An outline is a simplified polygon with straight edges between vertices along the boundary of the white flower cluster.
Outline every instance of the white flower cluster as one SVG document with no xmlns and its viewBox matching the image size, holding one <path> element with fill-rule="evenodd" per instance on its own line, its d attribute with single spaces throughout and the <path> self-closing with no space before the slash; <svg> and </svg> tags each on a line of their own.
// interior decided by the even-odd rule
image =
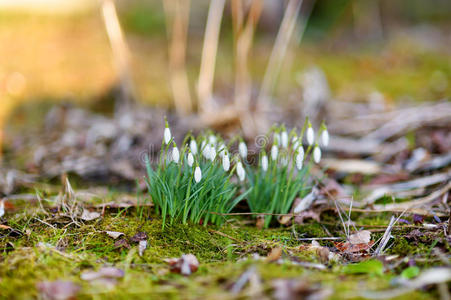
<svg viewBox="0 0 451 300">
<path fill-rule="evenodd" d="M 310 123 L 307 120 L 299 136 L 294 129 L 289 134 L 284 127 L 275 128 L 273 134 L 273 143 L 270 149 L 271 164 L 265 151 L 261 153 L 259 163 L 262 171 L 266 172 L 271 165 L 276 165 L 280 163 L 283 166 L 288 166 L 291 160 L 293 166 L 300 170 L 303 168 L 305 158 L 311 153 L 311 157 L 315 163 L 319 163 L 322 155 L 319 143 L 324 147 L 327 147 L 329 143 L 329 134 L 325 125 L 322 123 L 319 133 L 319 140 L 315 140 L 315 131 Z M 191 137 L 188 144 L 182 150 L 182 154 L 173 139 L 167 122 L 166 122 L 163 141 L 167 148 L 172 141 L 172 148 L 171 153 L 168 157 L 171 162 L 178 164 L 182 164 L 186 163 L 190 168 L 194 168 L 193 176 L 196 183 L 202 181 L 202 171 L 199 165 L 200 162 L 219 163 L 225 172 L 229 172 L 231 167 L 231 160 L 228 149 L 223 140 L 212 134 L 199 137 L 200 145 L 198 149 L 198 143 L 194 137 Z M 242 161 L 247 162 L 248 150 L 246 143 L 241 139 L 238 144 L 238 148 L 239 156 L 234 157 L 234 167 L 230 172 L 236 171 L 237 176 L 240 181 L 244 181 L 246 177 L 246 172 Z M 304 132 L 307 145 L 305 149 L 302 143 Z"/>
</svg>

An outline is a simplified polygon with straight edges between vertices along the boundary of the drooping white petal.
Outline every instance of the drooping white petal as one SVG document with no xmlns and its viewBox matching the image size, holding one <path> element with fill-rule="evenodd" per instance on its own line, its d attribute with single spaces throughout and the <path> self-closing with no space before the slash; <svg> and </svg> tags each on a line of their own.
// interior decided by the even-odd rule
<svg viewBox="0 0 451 300">
<path fill-rule="evenodd" d="M 321 139 L 323 146 L 327 147 L 329 143 L 329 134 L 327 130 L 327 129 L 323 131 L 321 135 Z"/>
<path fill-rule="evenodd" d="M 225 147 L 224 143 L 220 143 L 218 147 L 218 152 L 221 157 L 223 157 L 224 156 L 226 147 Z"/>
<path fill-rule="evenodd" d="M 268 167 L 268 158 L 265 154 L 262 158 L 261 162 L 261 166 L 263 171 L 267 171 Z"/>
<path fill-rule="evenodd" d="M 248 158 L 247 157 L 247 147 L 245 143 L 244 142 L 240 142 L 239 145 L 239 150 L 240 156 L 244 159 Z"/>
<path fill-rule="evenodd" d="M 190 167 L 192 167 L 192 166 L 194 162 L 194 157 L 192 153 L 189 153 L 187 158 L 187 162 Z"/>
<path fill-rule="evenodd" d="M 321 151 L 319 147 L 317 146 L 316 146 L 313 151 L 313 155 L 314 161 L 315 163 L 319 163 L 321 159 Z"/>
<path fill-rule="evenodd" d="M 193 139 L 191 139 L 190 144 L 190 149 L 192 154 L 195 155 L 196 155 L 198 150 L 196 141 Z"/>
<path fill-rule="evenodd" d="M 204 148 L 203 149 L 203 153 L 202 151 L 203 156 L 207 159 L 210 159 L 210 155 L 211 149 L 209 144 L 206 144 Z"/>
<path fill-rule="evenodd" d="M 222 158 L 222 164 L 224 171 L 228 171 L 230 168 L 230 161 L 229 157 L 227 153 L 224 153 L 223 157 Z"/>
<path fill-rule="evenodd" d="M 314 131 L 312 127 L 310 125 L 307 129 L 306 135 L 307 141 L 309 145 L 313 145 L 314 141 Z"/>
<path fill-rule="evenodd" d="M 298 154 L 301 158 L 302 161 L 304 158 L 305 152 L 304 154 L 304 149 L 302 145 L 300 145 L 297 149 L 297 156 Z"/>
<path fill-rule="evenodd" d="M 277 145 L 273 145 L 271 149 L 271 157 L 273 161 L 276 161 L 278 156 L 278 149 Z"/>
<path fill-rule="evenodd" d="M 199 166 L 198 165 L 195 169 L 194 175 L 194 179 L 196 183 L 200 182 L 200 181 L 202 178 L 202 174 L 201 170 Z"/>
<path fill-rule="evenodd" d="M 297 153 L 295 159 L 296 166 L 298 170 L 301 170 L 303 165 L 303 153 L 301 154 L 302 153 Z"/>
<path fill-rule="evenodd" d="M 175 146 L 174 145 L 172 152 L 172 161 L 175 161 L 173 162 L 177 163 L 179 162 L 180 154 L 178 148 Z"/>
<path fill-rule="evenodd" d="M 216 156 L 216 150 L 213 144 L 212 146 L 211 144 L 210 149 L 210 154 L 209 158 L 211 161 L 215 161 L 214 160 Z"/>
<path fill-rule="evenodd" d="M 209 143 L 214 145 L 215 147 L 216 145 L 217 140 L 216 136 L 212 135 L 210 135 L 209 138 Z"/>
<path fill-rule="evenodd" d="M 243 181 L 245 178 L 245 171 L 241 162 L 238 162 L 237 165 L 237 174 L 239 178 L 240 181 Z"/>
<path fill-rule="evenodd" d="M 288 146 L 288 135 L 286 131 L 282 131 L 281 136 L 281 144 L 283 148 L 287 148 Z"/>
<path fill-rule="evenodd" d="M 275 144 L 279 144 L 280 142 L 280 134 L 277 132 L 275 132 L 273 136 L 273 143 Z"/>
<path fill-rule="evenodd" d="M 165 127 L 164 132 L 164 141 L 166 145 L 170 142 L 172 135 L 171 137 L 171 132 L 169 128 L 170 127 Z"/>
</svg>

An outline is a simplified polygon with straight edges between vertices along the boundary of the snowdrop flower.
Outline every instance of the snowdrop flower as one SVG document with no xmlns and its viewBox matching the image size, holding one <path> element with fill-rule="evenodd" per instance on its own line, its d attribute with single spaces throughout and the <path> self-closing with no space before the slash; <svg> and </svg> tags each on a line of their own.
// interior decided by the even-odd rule
<svg viewBox="0 0 451 300">
<path fill-rule="evenodd" d="M 200 182 L 200 181 L 202 178 L 202 174 L 201 170 L 199 166 L 196 166 L 194 174 L 194 179 L 196 183 Z"/>
<path fill-rule="evenodd" d="M 222 159 L 222 164 L 224 171 L 228 171 L 230 168 L 230 160 L 228 154 L 229 153 L 224 153 Z"/>
<path fill-rule="evenodd" d="M 296 139 L 293 139 L 293 149 L 296 150 L 297 150 L 300 145 L 299 139 L 298 138 L 294 138 Z"/>
<path fill-rule="evenodd" d="M 301 154 L 301 152 L 299 152 L 297 153 L 295 159 L 296 166 L 298 170 L 301 170 L 303 165 L 303 160 L 304 156 L 303 149 Z M 302 150 L 303 148 L 301 147 Z"/>
<path fill-rule="evenodd" d="M 240 160 L 237 164 L 237 174 L 239 178 L 240 181 L 243 181 L 245 178 L 245 171 L 241 162 Z"/>
<path fill-rule="evenodd" d="M 190 149 L 192 154 L 195 155 L 196 155 L 198 150 L 196 141 L 193 139 L 191 139 L 190 144 Z"/>
<path fill-rule="evenodd" d="M 171 137 L 171 132 L 168 124 L 166 120 L 166 123 L 164 131 L 164 141 L 166 145 L 170 142 L 172 135 Z"/>
<path fill-rule="evenodd" d="M 316 145 L 313 151 L 313 155 L 314 161 L 315 163 L 319 163 L 321 159 L 321 151 L 319 147 L 317 146 Z"/>
<path fill-rule="evenodd" d="M 210 158 L 210 155 L 211 149 L 209 144 L 206 144 L 204 148 L 203 146 L 203 150 L 202 153 L 205 158 L 208 159 Z"/>
<path fill-rule="evenodd" d="M 323 146 L 327 147 L 329 143 L 329 134 L 326 128 L 322 133 L 321 135 L 321 139 Z"/>
<path fill-rule="evenodd" d="M 194 162 L 194 157 L 192 153 L 191 152 L 188 154 L 187 161 L 188 164 L 191 168 Z"/>
<path fill-rule="evenodd" d="M 174 146 L 172 152 L 172 162 L 173 160 L 176 164 L 177 163 L 179 162 L 180 154 L 178 149 L 176 145 L 174 143 Z"/>
<path fill-rule="evenodd" d="M 242 158 L 245 159 L 247 158 L 247 147 L 245 143 L 244 142 L 240 142 L 239 145 L 239 152 Z"/>
<path fill-rule="evenodd" d="M 286 130 L 282 131 L 281 136 L 281 145 L 283 148 L 287 148 L 288 146 L 288 135 L 286 131 L 284 131 Z"/>
<path fill-rule="evenodd" d="M 214 145 L 212 143 L 210 146 L 210 153 L 209 158 L 211 161 L 215 161 L 214 160 L 216 156 L 216 150 Z"/>
<path fill-rule="evenodd" d="M 217 140 L 216 136 L 212 135 L 211 136 L 210 134 L 209 139 L 210 144 L 215 145 L 216 145 Z"/>
<path fill-rule="evenodd" d="M 218 152 L 221 157 L 223 157 L 226 151 L 225 150 L 226 147 L 225 147 L 224 143 L 220 143 L 218 148 Z"/>
<path fill-rule="evenodd" d="M 275 132 L 273 136 L 273 143 L 275 144 L 279 144 L 280 142 L 280 138 L 281 140 L 280 134 L 277 132 Z"/>
<path fill-rule="evenodd" d="M 271 149 L 271 157 L 273 161 L 276 161 L 278 156 L 278 149 L 277 145 L 273 145 Z"/>
<path fill-rule="evenodd" d="M 268 158 L 266 154 L 264 154 L 261 161 L 261 166 L 263 171 L 267 171 L 268 167 Z"/>
<path fill-rule="evenodd" d="M 307 129 L 306 135 L 307 141 L 309 145 L 313 145 L 314 141 L 314 131 L 310 124 L 309 125 Z"/>
</svg>

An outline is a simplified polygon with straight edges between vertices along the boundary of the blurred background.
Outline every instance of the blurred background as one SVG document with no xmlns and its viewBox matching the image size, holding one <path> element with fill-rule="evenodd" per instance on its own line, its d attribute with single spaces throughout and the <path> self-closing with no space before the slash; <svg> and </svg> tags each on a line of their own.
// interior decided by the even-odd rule
<svg viewBox="0 0 451 300">
<path fill-rule="evenodd" d="M 179 122 L 184 134 L 188 128 L 200 129 L 211 127 L 227 132 L 242 132 L 249 139 L 266 130 L 273 122 L 284 122 L 290 126 L 302 125 L 304 118 L 308 114 L 316 125 L 324 118 L 329 122 L 332 134 L 351 135 L 357 133 L 336 120 L 359 116 L 361 114 L 389 112 L 399 105 L 420 105 L 425 102 L 447 101 L 451 92 L 451 2 L 447 0 L 116 0 L 116 1 L 65 0 L 4 0 L 0 2 L 0 142 L 3 140 L 5 153 L 13 154 L 24 148 L 26 134 L 35 134 L 37 130 L 56 122 L 56 116 L 68 107 L 78 107 L 104 116 L 114 116 L 115 119 L 96 119 L 96 122 L 72 116 L 69 118 L 85 124 L 91 130 L 95 124 L 117 121 L 118 113 L 135 106 L 135 114 L 120 113 L 119 127 L 130 129 L 132 123 L 147 122 L 162 123 L 163 115 L 168 114 L 176 127 Z M 161 139 L 160 127 L 135 126 L 135 132 L 155 133 Z M 381 118 L 373 127 L 360 130 L 360 138 L 388 120 Z M 99 124 L 97 129 L 113 141 L 118 140 Z M 39 158 L 44 155 L 33 149 L 34 163 L 39 164 Z M 365 110 L 361 106 L 348 106 L 342 103 L 364 103 Z M 143 113 L 149 109 L 147 117 L 137 116 L 136 111 Z M 135 134 L 128 143 L 137 143 Z"/>
</svg>

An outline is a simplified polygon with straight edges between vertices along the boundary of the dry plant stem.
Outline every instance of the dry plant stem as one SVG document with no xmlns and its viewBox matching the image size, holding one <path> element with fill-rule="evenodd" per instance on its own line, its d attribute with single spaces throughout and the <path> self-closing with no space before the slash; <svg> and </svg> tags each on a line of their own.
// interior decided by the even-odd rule
<svg viewBox="0 0 451 300">
<path fill-rule="evenodd" d="M 254 31 L 260 17 L 262 6 L 262 0 L 252 0 L 246 22 L 244 22 L 244 14 L 245 10 L 243 0 L 232 0 L 232 16 L 234 37 L 235 49 L 235 106 L 240 116 L 242 128 L 243 128 L 245 135 L 251 136 L 256 130 L 253 118 L 249 111 L 251 95 L 251 79 L 248 67 L 248 57 L 253 41 Z"/>
<path fill-rule="evenodd" d="M 125 105 L 130 106 L 132 102 L 135 98 L 133 82 L 131 77 L 130 64 L 130 57 L 129 50 L 122 31 L 121 28 L 113 0 L 104 0 L 102 4 L 102 13 L 105 26 L 112 49 L 116 67 L 120 80 L 122 99 L 125 103 Z"/>
<path fill-rule="evenodd" d="M 376 210 L 377 209 L 396 210 L 410 210 L 413 208 L 427 204 L 433 201 L 446 193 L 450 190 L 451 190 L 451 181 L 447 181 L 449 182 L 443 187 L 437 190 L 425 197 L 406 202 L 398 203 L 383 205 L 375 205 Z"/>
<path fill-rule="evenodd" d="M 269 60 L 265 73 L 258 99 L 258 103 L 271 96 L 285 56 L 286 54 L 287 48 L 293 34 L 296 23 L 302 3 L 302 0 L 290 0 L 287 5 L 285 11 L 271 54 Z"/>
<path fill-rule="evenodd" d="M 198 98 L 198 109 L 202 112 L 206 112 L 209 106 L 208 101 L 211 99 L 217 51 L 221 22 L 225 4 L 225 0 L 212 0 L 210 4 L 205 33 L 202 54 L 197 90 Z"/>
<path fill-rule="evenodd" d="M 394 216 L 392 216 L 390 220 L 390 222 L 379 244 L 373 255 L 373 256 L 377 256 L 381 253 L 382 253 L 388 242 L 390 237 L 391 232 L 393 227 L 396 222 L 396 220 Z"/>
<path fill-rule="evenodd" d="M 192 103 L 186 68 L 186 58 L 187 38 L 189 21 L 190 5 L 190 0 L 163 0 L 167 24 L 168 36 L 170 40 L 169 49 L 169 61 L 170 83 L 176 109 L 179 114 L 186 115 L 192 112 Z"/>
</svg>

